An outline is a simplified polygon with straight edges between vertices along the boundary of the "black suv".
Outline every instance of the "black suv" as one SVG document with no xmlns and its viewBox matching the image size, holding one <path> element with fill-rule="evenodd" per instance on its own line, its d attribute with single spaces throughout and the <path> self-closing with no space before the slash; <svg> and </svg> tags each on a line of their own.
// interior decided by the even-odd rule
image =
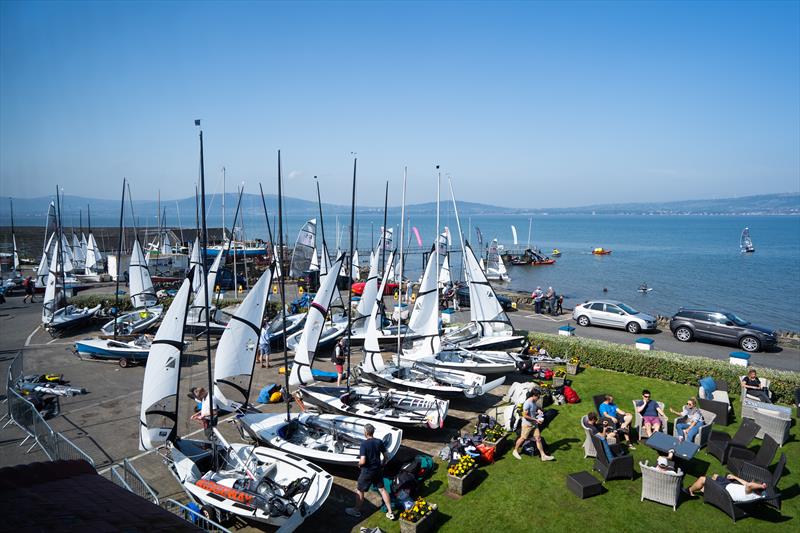
<svg viewBox="0 0 800 533">
<path fill-rule="evenodd" d="M 769 328 L 754 325 L 730 312 L 682 308 L 670 319 L 670 329 L 679 341 L 688 342 L 694 339 L 700 339 L 733 344 L 748 352 L 755 352 L 778 345 L 776 331 Z"/>
</svg>

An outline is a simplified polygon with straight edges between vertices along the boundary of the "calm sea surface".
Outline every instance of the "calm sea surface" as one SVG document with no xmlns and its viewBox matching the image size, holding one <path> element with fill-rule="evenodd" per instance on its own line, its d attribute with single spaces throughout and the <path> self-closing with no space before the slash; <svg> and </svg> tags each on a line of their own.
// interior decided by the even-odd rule
<svg viewBox="0 0 800 533">
<path fill-rule="evenodd" d="M 800 331 L 800 216 L 570 216 L 534 216 L 531 244 L 549 254 L 556 247 L 564 253 L 553 266 L 507 266 L 512 281 L 504 285 L 509 289 L 530 291 L 537 286 L 551 287 L 564 296 L 569 307 L 588 298 L 607 297 L 624 301 L 640 310 L 654 314 L 671 315 L 681 306 L 703 306 L 728 309 L 751 321 L 776 328 Z M 462 230 L 477 252 L 476 226 L 480 229 L 485 244 L 495 237 L 508 248 L 513 248 L 511 225 L 516 225 L 519 246 L 524 248 L 528 240 L 528 218 L 523 216 L 484 216 L 461 217 Z M 368 250 L 377 243 L 382 216 L 359 215 L 357 244 L 363 265 L 368 263 Z M 462 278 L 456 219 L 444 201 L 440 225 L 450 227 L 453 238 L 452 269 L 454 276 Z M 434 240 L 435 214 L 411 217 L 410 226 L 417 227 L 427 250 Z M 412 246 L 417 250 L 406 260 L 406 275 L 415 280 L 422 270 L 422 256 L 415 237 L 411 236 Z M 267 235 L 263 216 L 245 218 L 246 238 L 261 237 Z M 755 254 L 740 254 L 738 245 L 741 230 L 749 226 L 756 250 Z M 290 215 L 285 220 L 285 233 L 291 246 L 305 217 Z M 336 245 L 336 217 L 325 217 L 325 231 L 329 248 L 333 254 Z M 348 245 L 347 216 L 340 216 L 340 245 L 343 251 Z M 595 246 L 613 250 L 610 256 L 595 256 L 590 253 Z M 647 294 L 636 292 L 643 281 L 655 290 Z M 390 218 L 387 225 L 399 227 L 399 217 Z M 116 222 L 109 220 L 96 225 L 114 226 Z M 209 219 L 209 227 L 219 225 L 219 220 Z"/>
</svg>

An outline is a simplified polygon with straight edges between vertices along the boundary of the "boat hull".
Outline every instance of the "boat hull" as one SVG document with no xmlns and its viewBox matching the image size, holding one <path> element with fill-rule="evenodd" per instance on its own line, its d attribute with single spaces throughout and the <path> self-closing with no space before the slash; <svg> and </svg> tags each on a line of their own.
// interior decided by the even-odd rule
<svg viewBox="0 0 800 533">
<path fill-rule="evenodd" d="M 124 358 L 131 361 L 139 361 L 146 360 L 149 354 L 149 347 L 140 347 L 126 343 L 105 339 L 89 339 L 75 342 L 75 351 L 79 354 L 99 359 L 120 359 Z"/>
<path fill-rule="evenodd" d="M 321 442 L 316 446 L 309 446 L 298 443 L 286 432 L 290 425 L 284 414 L 258 414 L 245 414 L 239 420 L 243 425 L 248 434 L 259 442 L 288 453 L 301 456 L 311 461 L 344 466 L 359 466 L 360 442 L 364 440 L 364 427 L 367 421 L 361 418 L 335 414 L 291 413 L 290 418 L 295 424 L 331 432 L 341 436 L 345 442 L 338 453 L 335 438 L 330 442 Z M 402 438 L 402 430 L 379 422 L 371 422 L 375 429 L 374 437 L 383 441 L 387 460 L 391 459 L 399 449 Z"/>
</svg>

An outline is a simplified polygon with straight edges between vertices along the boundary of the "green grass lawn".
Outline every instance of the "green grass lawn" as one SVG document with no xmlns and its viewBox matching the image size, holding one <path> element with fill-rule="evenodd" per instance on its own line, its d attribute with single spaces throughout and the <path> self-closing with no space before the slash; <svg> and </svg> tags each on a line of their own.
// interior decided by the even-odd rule
<svg viewBox="0 0 800 533">
<path fill-rule="evenodd" d="M 556 461 L 543 463 L 536 457 L 523 456 L 521 461 L 514 459 L 508 450 L 495 464 L 484 467 L 485 477 L 478 486 L 457 501 L 445 494 L 447 488 L 446 469 L 442 463 L 422 491 L 426 499 L 439 505 L 439 530 L 444 532 L 487 531 L 562 531 L 581 528 L 604 531 L 722 531 L 724 527 L 742 531 L 799 531 L 800 525 L 794 520 L 800 509 L 800 461 L 800 447 L 796 426 L 792 427 L 790 439 L 778 453 L 773 465 L 782 452 L 787 455 L 787 469 L 779 485 L 784 498 L 781 516 L 771 509 L 733 524 L 732 520 L 718 508 L 703 504 L 701 497 L 683 499 L 675 512 L 668 506 L 647 500 L 640 502 L 641 488 L 640 461 L 649 460 L 652 466 L 657 456 L 655 451 L 641 444 L 634 449 L 636 480 L 612 480 L 603 484 L 606 490 L 602 495 L 582 500 L 573 495 L 566 487 L 565 478 L 570 473 L 585 470 L 600 478 L 600 474 L 592 471 L 593 458 L 583 458 L 584 433 L 580 425 L 580 418 L 593 409 L 592 395 L 608 392 L 614 395 L 616 403 L 625 411 L 632 412 L 632 400 L 639 399 L 642 388 L 650 389 L 654 398 L 677 410 L 698 391 L 693 387 L 595 369 L 585 369 L 573 380 L 573 386 L 581 397 L 581 403 L 554 407 L 561 412 L 543 434 Z M 686 487 L 704 472 L 724 474 L 726 469 L 702 448 L 692 463 L 682 485 Z M 374 513 L 361 524 L 391 532 L 400 530 L 398 522 L 389 522 L 382 513 Z M 715 426 L 714 429 L 734 433 L 741 421 L 737 418 L 729 427 Z M 737 417 L 740 412 L 739 396 L 732 399 Z M 760 445 L 760 440 L 754 440 L 754 446 Z"/>
</svg>

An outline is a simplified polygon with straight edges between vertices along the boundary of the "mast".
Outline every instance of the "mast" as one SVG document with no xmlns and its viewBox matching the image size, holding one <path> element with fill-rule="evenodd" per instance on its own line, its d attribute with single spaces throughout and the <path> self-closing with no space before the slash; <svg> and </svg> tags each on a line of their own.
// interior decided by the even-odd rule
<svg viewBox="0 0 800 533">
<path fill-rule="evenodd" d="M 125 193 L 126 179 L 124 176 L 123 180 L 121 205 L 120 210 L 119 235 L 117 261 L 117 270 L 115 296 L 114 330 L 114 338 L 116 341 L 117 335 L 117 329 L 119 314 L 119 292 L 121 272 L 121 262 L 123 242 L 123 223 L 124 207 Z"/>
<path fill-rule="evenodd" d="M 288 354 L 287 350 L 286 327 L 286 314 L 285 283 L 284 276 L 280 275 L 280 288 L 281 310 L 282 317 L 283 351 L 284 367 L 287 371 L 284 372 L 285 384 L 285 393 L 288 394 L 289 390 Z M 279 248 L 282 259 L 284 242 L 283 233 L 283 221 L 282 182 L 281 159 L 281 153 L 278 149 L 278 218 Z M 286 421 L 290 422 L 290 405 L 287 397 L 286 402 Z"/>
<path fill-rule="evenodd" d="M 468 271 L 465 267 L 465 257 L 466 251 L 465 249 L 463 236 L 460 224 L 460 219 L 458 213 L 457 205 L 454 194 L 453 189 L 452 183 L 452 179 L 448 176 L 449 188 L 450 188 L 451 196 L 459 234 L 459 238 L 461 246 L 462 254 L 462 271 L 465 275 L 464 274 L 465 280 L 469 282 L 468 275 Z"/>
<path fill-rule="evenodd" d="M 214 416 L 213 387 L 213 381 L 211 357 L 210 334 L 210 302 L 208 296 L 208 289 L 206 286 L 206 295 L 203 299 L 205 308 L 205 324 L 206 352 L 208 379 L 208 398 L 211 415 L 209 424 L 212 429 L 217 423 Z M 202 215 L 201 250 L 204 268 L 207 263 L 207 234 L 206 211 L 205 193 L 204 170 L 203 132 L 200 126 L 200 119 L 195 119 L 195 126 L 200 127 L 199 135 L 200 149 L 200 196 Z"/>
<path fill-rule="evenodd" d="M 407 172 L 407 165 L 404 169 L 401 204 L 400 249 L 399 279 L 398 292 L 398 308 L 401 310 L 398 312 L 397 343 L 397 354 L 398 366 L 400 366 L 401 351 L 401 335 L 402 309 L 399 307 L 402 303 L 403 287 L 402 289 L 403 271 L 402 273 L 404 262 L 403 258 L 404 232 L 405 195 L 406 194 Z"/>
<path fill-rule="evenodd" d="M 352 193 L 350 221 L 350 258 L 352 263 L 354 241 L 354 230 L 355 208 L 356 184 L 357 161 L 357 157 L 354 157 L 354 163 L 352 189 Z M 351 339 L 352 333 L 351 329 L 352 323 L 352 308 L 348 313 L 347 336 L 347 381 L 346 383 L 348 394 L 350 390 L 351 362 Z M 348 300 L 352 295 L 352 276 L 348 275 Z M 388 190 L 388 181 L 387 183 L 387 192 Z"/>
<path fill-rule="evenodd" d="M 225 222 L 225 207 L 226 185 L 226 167 L 224 166 L 222 167 L 223 179 L 222 206 L 222 222 L 223 236 L 223 240 L 225 240 L 225 236 L 224 234 L 226 225 Z M 235 265 L 235 249 L 234 251 L 234 267 Z"/>
<path fill-rule="evenodd" d="M 387 234 L 387 219 L 388 197 L 388 188 L 389 184 L 387 179 L 385 190 L 385 197 L 384 210 L 383 225 L 381 243 L 382 246 L 381 251 L 381 273 L 388 269 L 385 264 L 386 236 Z"/>
<path fill-rule="evenodd" d="M 182 225 L 180 217 L 179 203 L 176 199 L 175 204 L 176 202 L 176 208 L 179 227 L 181 238 L 181 246 L 178 250 L 182 249 L 183 245 L 185 242 Z"/>
<path fill-rule="evenodd" d="M 437 186 L 436 209 L 436 221 L 435 244 L 436 263 L 437 281 L 437 289 L 438 291 L 439 261 L 439 234 L 440 216 L 439 212 L 440 200 L 440 182 L 441 174 L 439 165 L 436 165 L 437 175 Z M 437 296 L 437 310 L 438 308 L 438 294 Z M 438 309 L 437 314 L 438 316 Z"/>
<path fill-rule="evenodd" d="M 10 206 L 11 222 L 11 229 L 13 246 L 12 255 L 12 277 L 16 275 L 18 256 L 16 244 L 15 233 L 14 221 L 13 208 L 13 198 L 9 197 Z"/>
<path fill-rule="evenodd" d="M 54 316 L 59 307 L 60 301 L 58 291 L 58 276 L 60 271 L 62 274 L 62 290 L 66 295 L 65 278 L 63 272 L 64 268 L 63 261 L 63 232 L 61 224 L 61 214 L 59 189 L 57 185 L 56 192 L 56 227 L 58 243 L 56 247 L 57 259 L 57 266 L 55 274 L 56 278 L 55 289 L 55 299 L 53 309 Z"/>
</svg>

